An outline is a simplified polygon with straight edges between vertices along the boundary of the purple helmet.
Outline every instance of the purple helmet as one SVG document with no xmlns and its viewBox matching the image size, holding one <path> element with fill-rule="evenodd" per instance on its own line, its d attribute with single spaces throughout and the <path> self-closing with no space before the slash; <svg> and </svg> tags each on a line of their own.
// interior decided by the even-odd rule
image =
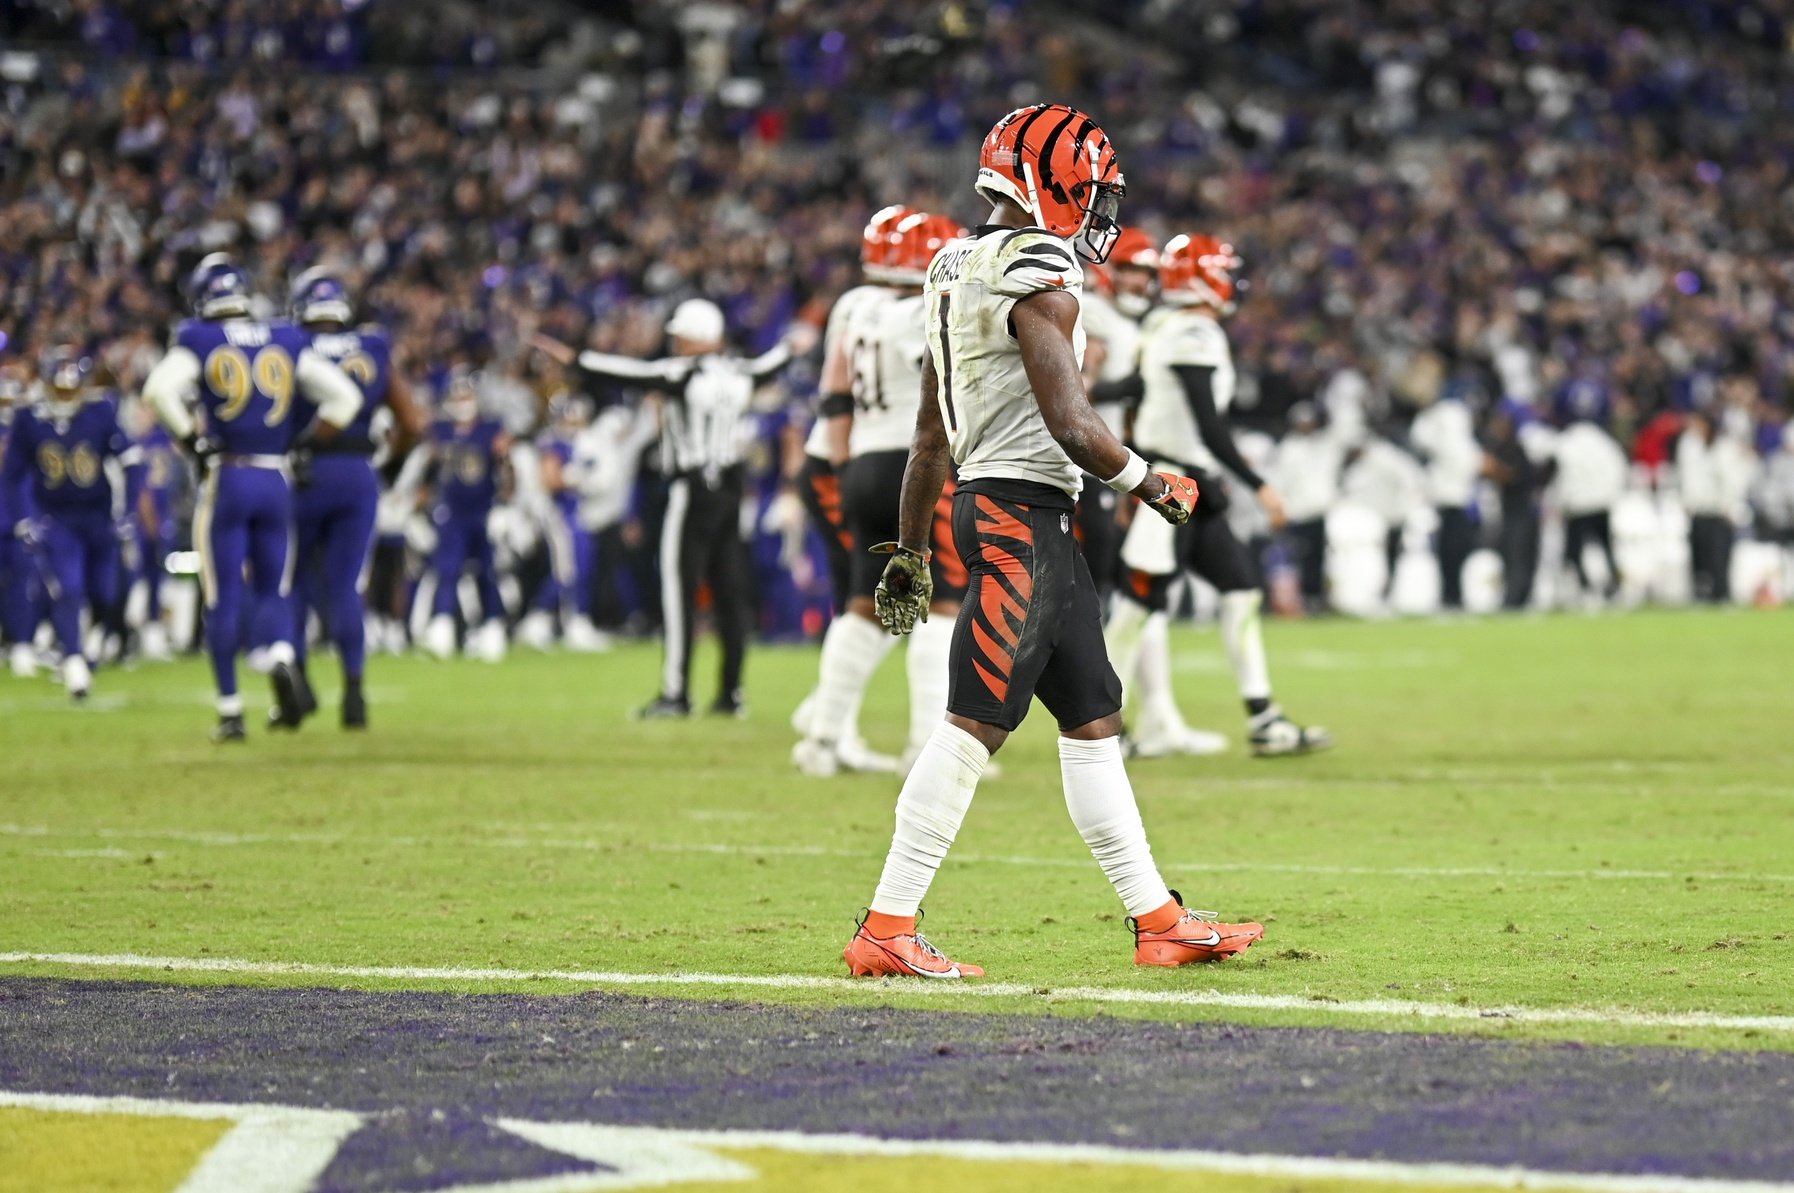
<svg viewBox="0 0 1794 1193">
<path fill-rule="evenodd" d="M 292 316 L 301 323 L 336 322 L 346 325 L 353 320 L 354 313 L 347 286 L 340 278 L 320 268 L 308 269 L 293 280 L 289 293 L 289 306 Z"/>
<path fill-rule="evenodd" d="M 203 258 L 190 275 L 187 290 L 194 313 L 201 318 L 212 319 L 248 316 L 251 310 L 251 291 L 247 275 L 225 253 L 213 253 Z"/>
</svg>

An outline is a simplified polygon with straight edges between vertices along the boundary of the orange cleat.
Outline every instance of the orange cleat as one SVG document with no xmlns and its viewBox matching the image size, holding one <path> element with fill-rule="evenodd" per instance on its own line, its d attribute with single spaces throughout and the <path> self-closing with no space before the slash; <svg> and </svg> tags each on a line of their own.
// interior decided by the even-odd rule
<svg viewBox="0 0 1794 1193">
<path fill-rule="evenodd" d="M 1142 930 L 1131 916 L 1127 922 L 1136 935 L 1135 965 L 1172 967 L 1201 962 L 1220 961 L 1244 951 L 1264 935 L 1264 926 L 1255 922 L 1233 924 L 1216 921 L 1212 912 L 1196 911 L 1185 908 L 1177 923 L 1163 933 Z M 1181 906 L 1181 895 L 1173 889 L 1170 896 Z"/>
<path fill-rule="evenodd" d="M 907 976 L 950 980 L 985 976 L 983 967 L 951 961 L 917 931 L 886 938 L 872 936 L 862 918 L 857 932 L 843 952 L 852 977 Z"/>
</svg>

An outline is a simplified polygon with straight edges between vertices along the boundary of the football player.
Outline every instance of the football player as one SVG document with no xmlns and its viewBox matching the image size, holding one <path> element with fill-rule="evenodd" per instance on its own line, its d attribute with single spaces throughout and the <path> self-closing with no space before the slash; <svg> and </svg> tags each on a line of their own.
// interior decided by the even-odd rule
<svg viewBox="0 0 1794 1193">
<path fill-rule="evenodd" d="M 121 428 L 118 400 L 90 386 L 94 363 L 77 348 L 55 349 L 41 369 L 45 398 L 15 416 L 0 466 L 0 487 L 18 488 L 22 477 L 30 477 L 30 505 L 35 514 L 8 528 L 38 554 L 52 596 L 51 618 L 63 655 L 60 671 L 66 692 L 77 701 L 87 698 L 91 681 L 91 662 L 84 654 L 81 619 L 91 606 L 96 622 L 113 622 L 119 609 L 120 545 L 132 533 L 127 511 L 134 507 L 141 480 L 140 453 Z"/>
<path fill-rule="evenodd" d="M 1137 350 L 1140 331 L 1139 322 L 1150 308 L 1157 285 L 1158 247 L 1144 229 L 1131 227 L 1120 230 L 1108 263 L 1090 267 L 1080 301 L 1087 342 L 1083 371 L 1087 396 L 1113 434 L 1125 443 L 1129 439 L 1127 423 L 1138 400 Z M 1076 514 L 1080 544 L 1106 608 L 1120 576 L 1119 553 L 1128 508 L 1117 494 L 1087 477 Z"/>
<path fill-rule="evenodd" d="M 1036 104 L 1003 117 L 984 140 L 975 189 L 993 206 L 988 223 L 934 259 L 925 286 L 928 348 L 911 457 L 903 479 L 899 539 L 876 593 L 877 613 L 892 632 L 908 633 L 931 612 L 929 549 L 935 510 L 952 462 L 959 466 L 953 530 L 970 572 L 970 589 L 954 630 L 948 711 L 908 774 L 898 801 L 894 839 L 871 905 L 843 954 L 852 973 L 958 979 L 984 971 L 949 959 L 917 932 L 918 908 L 961 825 L 989 757 L 1019 725 L 1036 695 L 1058 722 L 1062 782 L 1070 816 L 1121 899 L 1135 934 L 1136 964 L 1171 965 L 1226 958 L 1263 936 L 1260 924 L 1217 924 L 1168 890 L 1154 862 L 1122 758 L 1119 682 L 1106 656 L 1099 599 L 1072 532 L 1072 513 L 1084 473 L 1140 498 L 1149 512 L 1175 525 L 1187 521 L 1198 497 L 1193 481 L 1153 471 L 1110 432 L 1087 401 L 1081 379 L 1080 256 L 1100 264 L 1113 246 L 1124 185 L 1114 149 L 1091 117 L 1061 104 Z"/>
<path fill-rule="evenodd" d="M 177 529 L 174 504 L 179 458 L 175 442 L 144 405 L 135 406 L 136 415 L 149 425 L 139 424 L 137 442 L 142 454 L 143 484 L 134 511 L 138 566 L 136 580 L 143 584 L 146 598 L 144 620 L 139 632 L 139 652 L 145 660 L 166 661 L 172 658 L 168 629 L 163 619 L 162 583 L 166 558 L 173 548 Z"/>
<path fill-rule="evenodd" d="M 344 681 L 340 720 L 345 729 L 366 729 L 367 711 L 363 680 L 365 657 L 365 583 L 381 488 L 372 461 L 378 447 L 372 421 L 382 406 L 391 412 L 393 429 L 386 466 L 393 475 L 421 436 L 423 425 L 404 377 L 392 368 L 390 337 L 384 328 L 371 324 L 350 327 L 355 315 L 347 286 L 330 272 L 310 269 L 294 280 L 289 293 L 290 314 L 311 336 L 311 349 L 336 364 L 360 387 L 361 408 L 338 436 L 308 446 L 304 475 L 295 493 L 298 597 L 294 602 L 293 639 L 302 676 L 305 672 L 307 609 L 320 609 L 338 653 Z M 279 727 L 298 727 L 277 720 Z"/>
<path fill-rule="evenodd" d="M 579 523 L 583 480 L 590 462 L 583 443 L 591 423 L 591 402 L 583 397 L 562 392 L 550 402 L 550 426 L 537 443 L 542 486 L 550 501 L 545 528 L 551 573 L 540 586 L 534 609 L 518 627 L 519 639 L 544 650 L 552 643 L 554 615 L 559 614 L 564 644 L 574 651 L 597 652 L 608 648 L 608 640 L 592 625 L 591 616 L 597 557 L 595 537 Z"/>
<path fill-rule="evenodd" d="M 845 291 L 834 303 L 825 328 L 818 414 L 805 441 L 803 462 L 797 478 L 798 493 L 827 549 L 834 597 L 833 612 L 838 623 L 847 609 L 852 587 L 852 544 L 842 500 L 840 471 L 848 462 L 850 445 L 846 416 L 854 409 L 855 373 L 848 329 L 861 321 L 875 321 L 877 312 L 897 297 L 893 279 L 896 225 L 915 211 L 904 205 L 890 205 L 872 214 L 861 236 L 862 284 Z M 859 733 L 857 701 L 843 714 L 841 726 L 821 730 L 836 735 L 830 755 L 835 767 L 866 771 L 895 771 L 898 760 L 869 750 Z M 819 729 L 810 723 L 818 692 L 813 688 L 791 716 L 792 727 L 807 739 Z"/>
<path fill-rule="evenodd" d="M 37 582 L 37 570 L 28 545 L 15 531 L 29 529 L 31 478 L 26 474 L 16 478 L 0 473 L 0 631 L 9 643 L 9 665 L 15 677 L 30 678 L 36 673 L 36 656 L 31 642 L 35 628 L 32 614 L 33 592 Z M 3 456 L 27 392 L 27 379 L 11 367 L 0 368 L 0 460 Z"/>
<path fill-rule="evenodd" d="M 921 391 L 921 361 L 926 351 L 921 283 L 936 252 L 966 231 L 950 218 L 913 212 L 897 223 L 893 234 L 897 242 L 886 277 L 898 284 L 892 300 L 862 306 L 839 334 L 852 370 L 849 407 L 831 401 L 827 409 L 830 442 L 849 442 L 849 460 L 841 475 L 842 502 L 853 546 L 851 586 L 846 608 L 831 624 L 823 642 L 819 677 L 805 737 L 793 748 L 793 762 L 806 774 L 828 776 L 853 763 L 838 750 L 874 672 L 896 640 L 878 624 L 873 597 L 883 568 L 878 546 L 889 547 L 897 537 L 899 496 Z M 950 479 L 936 511 L 932 539 L 933 619 L 916 625 L 907 649 L 911 723 L 906 763 L 918 754 L 946 709 L 952 622 L 964 594 L 967 574 L 952 541 Z"/>
<path fill-rule="evenodd" d="M 1288 719 L 1272 697 L 1260 623 L 1262 595 L 1258 565 L 1228 525 L 1226 486 L 1216 470 L 1226 467 L 1256 495 L 1275 531 L 1286 522 L 1280 494 L 1251 468 L 1235 444 L 1224 417 L 1234 395 L 1235 371 L 1221 319 L 1235 308 L 1238 259 L 1231 246 L 1209 236 L 1177 236 L 1161 252 L 1160 281 L 1162 306 L 1145 321 L 1140 351 L 1143 396 L 1134 427 L 1134 443 L 1160 467 L 1194 474 L 1203 496 L 1190 520 L 1181 530 L 1147 519 L 1134 519 L 1124 543 L 1121 561 L 1131 572 L 1108 625 L 1110 651 L 1139 695 L 1143 722 L 1152 723 L 1152 737 L 1174 743 L 1179 733 L 1188 734 L 1171 692 L 1166 610 L 1168 589 L 1180 569 L 1192 571 L 1220 591 L 1222 636 L 1246 710 L 1248 743 L 1255 756 L 1294 755 L 1326 748 L 1332 740 L 1324 729 L 1300 726 Z M 1146 632 L 1153 618 L 1158 618 L 1156 634 Z"/>
<path fill-rule="evenodd" d="M 506 652 L 505 608 L 499 588 L 493 544 L 487 528 L 498 493 L 500 471 L 508 460 L 512 439 L 499 421 L 481 413 L 476 376 L 460 370 L 449 378 L 439 418 L 430 426 L 431 474 L 435 491 L 432 518 L 439 536 L 431 565 L 435 580 L 433 614 L 425 633 L 424 649 L 441 660 L 455 653 L 454 619 L 460 578 L 470 562 L 474 569 L 484 620 L 478 630 L 469 634 L 469 654 L 489 662 L 501 662 Z"/>
<path fill-rule="evenodd" d="M 255 642 L 267 642 L 276 713 L 283 721 L 297 723 L 312 700 L 297 666 L 288 601 L 292 576 L 289 543 L 294 528 L 290 457 L 300 421 L 294 399 L 302 397 L 317 409 L 313 440 L 325 444 L 353 421 L 362 404 L 362 393 L 348 375 L 311 347 L 309 333 L 287 321 L 255 319 L 247 275 L 221 252 L 202 259 L 187 283 L 195 317 L 177 327 L 172 347 L 145 380 L 142 393 L 161 423 L 197 462 L 202 480 L 192 534 L 200 556 L 207 638 L 218 694 L 215 742 L 239 742 L 247 736 L 236 671 L 247 563 Z M 194 393 L 204 418 L 203 436 L 187 406 Z"/>
</svg>

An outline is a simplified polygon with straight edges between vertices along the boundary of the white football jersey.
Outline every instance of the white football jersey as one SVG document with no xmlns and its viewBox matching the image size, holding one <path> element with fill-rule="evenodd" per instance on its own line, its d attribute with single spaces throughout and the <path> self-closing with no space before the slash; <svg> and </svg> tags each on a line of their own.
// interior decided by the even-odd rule
<svg viewBox="0 0 1794 1193">
<path fill-rule="evenodd" d="M 852 392 L 855 406 L 849 451 L 854 458 L 874 452 L 907 451 L 912 442 L 920 399 L 922 359 L 927 350 L 924 326 L 926 306 L 922 295 L 896 297 L 884 304 L 867 304 L 854 313 L 854 324 L 847 331 L 853 374 Z"/>
<path fill-rule="evenodd" d="M 885 285 L 863 284 L 847 290 L 838 298 L 830 311 L 823 338 L 823 360 L 827 360 L 837 344 L 855 324 L 860 314 L 894 300 L 897 295 L 893 289 Z M 820 459 L 828 459 L 829 452 L 825 428 L 827 419 L 818 417 L 812 425 L 805 444 L 805 454 Z"/>
<path fill-rule="evenodd" d="M 1089 341 L 1099 341 L 1104 345 L 1105 353 L 1098 375 L 1098 381 L 1110 382 L 1123 380 L 1136 372 L 1141 328 L 1135 320 L 1122 313 L 1107 296 L 1087 290 L 1080 295 L 1082 320 Z M 1105 402 L 1095 406 L 1099 415 L 1118 438 L 1124 438 L 1126 407 L 1123 402 Z"/>
<path fill-rule="evenodd" d="M 1135 418 L 1134 441 L 1145 457 L 1216 471 L 1219 466 L 1202 438 L 1183 386 L 1173 369 L 1181 365 L 1213 368 L 1211 386 L 1217 411 L 1224 415 L 1234 399 L 1236 375 L 1227 338 L 1219 323 L 1212 316 L 1188 308 L 1160 307 L 1149 314 L 1143 324 L 1139 355 L 1144 394 Z"/>
<path fill-rule="evenodd" d="M 1020 480 L 1053 486 L 1075 497 L 1081 488 L 1081 473 L 1049 433 L 1025 372 L 1009 317 L 1016 302 L 1040 291 L 1081 292 L 1082 272 L 1070 243 L 1039 228 L 993 229 L 943 247 L 931 264 L 925 289 L 927 345 L 938 377 L 937 396 L 961 484 L 983 478 Z M 1086 336 L 1081 318 L 1074 326 L 1073 347 L 1081 366 Z"/>
</svg>

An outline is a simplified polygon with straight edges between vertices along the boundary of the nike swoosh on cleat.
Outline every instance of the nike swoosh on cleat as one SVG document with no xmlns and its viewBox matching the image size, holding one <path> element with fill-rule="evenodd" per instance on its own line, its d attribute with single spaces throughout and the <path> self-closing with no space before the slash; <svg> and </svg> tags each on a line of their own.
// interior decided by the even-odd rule
<svg viewBox="0 0 1794 1193">
<path fill-rule="evenodd" d="M 1177 942 L 1192 947 L 1212 947 L 1221 943 L 1222 937 L 1218 931 L 1211 929 L 1210 938 L 1206 940 L 1184 940 Z"/>
</svg>

